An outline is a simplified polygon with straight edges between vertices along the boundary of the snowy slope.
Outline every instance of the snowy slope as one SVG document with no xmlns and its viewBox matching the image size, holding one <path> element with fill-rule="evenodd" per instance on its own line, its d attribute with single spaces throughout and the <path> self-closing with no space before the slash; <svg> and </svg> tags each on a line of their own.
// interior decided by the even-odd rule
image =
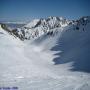
<svg viewBox="0 0 90 90">
<path fill-rule="evenodd" d="M 89 90 L 90 88 L 90 55 L 89 57 L 90 49 L 89 51 L 90 41 L 89 35 L 90 33 L 90 21 L 89 17 L 87 22 L 87 20 L 83 23 L 81 23 L 83 19 L 82 17 L 81 19 L 66 27 L 60 27 L 53 29 L 49 29 L 57 32 L 54 34 L 44 34 L 32 41 L 33 40 L 29 40 L 21 41 L 17 38 L 15 38 L 3 30 L 1 26 L 0 27 L 0 32 L 4 32 L 0 34 L 0 85 L 1 87 L 5 86 L 9 86 L 11 87 L 16 86 L 20 89 L 18 90 Z"/>
<path fill-rule="evenodd" d="M 35 19 L 26 25 L 24 26 L 27 27 L 32 28 L 36 26 L 36 24 L 41 20 L 37 19 Z"/>
<path fill-rule="evenodd" d="M 0 30 L 2 33 L 0 35 L 0 52 L 1 50 L 0 55 L 0 69 L 1 73 L 0 71 L 1 75 L 0 73 L 1 77 L 0 80 L 4 79 L 2 77 L 6 78 L 4 77 L 11 79 L 9 78 L 14 78 L 12 79 L 19 77 L 20 74 L 22 78 L 23 73 L 25 77 L 25 74 L 26 76 L 26 73 L 28 73 L 27 76 L 26 77 L 28 77 L 28 74 L 29 76 L 30 74 L 29 78 L 30 77 L 32 76 L 36 76 L 38 73 L 39 75 L 44 73 L 45 74 L 44 72 L 41 72 L 40 67 L 38 71 L 38 67 L 35 66 L 37 65 L 32 64 L 32 58 L 25 57 L 27 56 L 25 54 L 24 56 L 24 51 L 25 53 L 24 48 L 25 48 L 28 46 L 26 45 L 21 41 L 19 39 L 12 36 L 3 30 L 1 26 L 0 25 Z M 32 52 L 32 56 L 35 54 L 35 52 L 34 54 L 32 50 L 31 54 Z"/>
</svg>

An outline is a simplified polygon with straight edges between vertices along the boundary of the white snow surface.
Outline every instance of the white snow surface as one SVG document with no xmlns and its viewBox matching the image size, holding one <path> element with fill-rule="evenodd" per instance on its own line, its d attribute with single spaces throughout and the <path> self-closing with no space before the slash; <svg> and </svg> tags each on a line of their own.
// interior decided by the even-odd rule
<svg viewBox="0 0 90 90">
<path fill-rule="evenodd" d="M 39 19 L 35 19 L 26 25 L 24 26 L 27 27 L 31 28 L 34 27 L 39 21 Z"/>
<path fill-rule="evenodd" d="M 89 63 L 90 61 L 88 60 L 86 60 L 86 62 L 81 61 L 82 58 L 82 60 L 86 59 L 90 59 L 90 58 L 84 58 L 88 56 L 89 51 L 88 50 L 89 44 L 90 38 L 89 40 L 90 30 L 90 25 L 89 23 L 85 29 L 85 33 L 83 30 L 82 32 L 82 28 L 78 31 L 72 30 L 71 26 L 68 27 L 58 28 L 58 34 L 54 36 L 51 36 L 43 35 L 35 40 L 33 41 L 21 41 L 17 38 L 14 37 L 10 35 L 2 29 L 1 24 L 0 27 L 0 87 L 13 87 L 15 86 L 19 88 L 19 90 L 89 90 L 90 88 L 90 74 L 88 65 L 90 65 Z M 79 67 L 75 66 L 75 60 L 78 61 L 76 60 L 80 59 L 80 62 Z M 84 68 L 82 68 L 79 68 L 80 66 Z M 88 66 L 86 67 L 85 69 L 84 67 L 86 66 Z M 87 68 L 88 67 L 88 69 L 87 71 Z M 60 59 L 61 57 L 61 61 Z"/>
</svg>

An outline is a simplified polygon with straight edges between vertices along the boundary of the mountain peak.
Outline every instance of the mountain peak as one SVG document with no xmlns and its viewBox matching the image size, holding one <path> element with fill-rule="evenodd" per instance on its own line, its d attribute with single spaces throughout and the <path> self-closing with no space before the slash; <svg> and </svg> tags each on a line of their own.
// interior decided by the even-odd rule
<svg viewBox="0 0 90 90">
<path fill-rule="evenodd" d="M 24 26 L 30 28 L 34 28 L 40 26 L 46 27 L 47 25 L 47 27 L 50 26 L 51 28 L 55 26 L 60 26 L 67 23 L 69 21 L 61 17 L 50 16 L 50 17 L 44 19 L 44 18 L 39 19 L 35 19 L 31 21 L 31 22 Z"/>
<path fill-rule="evenodd" d="M 27 27 L 33 28 L 40 20 L 41 19 L 39 19 L 35 19 L 33 20 L 29 23 L 26 25 L 24 26 Z"/>
</svg>

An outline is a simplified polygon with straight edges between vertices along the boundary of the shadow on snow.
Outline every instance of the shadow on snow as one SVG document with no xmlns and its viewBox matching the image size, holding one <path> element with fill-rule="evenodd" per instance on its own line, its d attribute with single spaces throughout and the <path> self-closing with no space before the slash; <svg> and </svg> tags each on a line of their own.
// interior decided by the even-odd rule
<svg viewBox="0 0 90 90">
<path fill-rule="evenodd" d="M 56 56 L 53 60 L 55 64 L 55 65 L 62 64 L 70 62 L 73 62 L 72 66 L 73 66 L 71 70 L 72 71 L 78 71 L 90 73 L 90 48 L 89 50 L 90 43 L 90 39 L 89 37 L 90 33 L 81 31 L 76 31 L 72 30 L 74 31 L 68 31 L 64 33 L 63 33 L 62 37 L 59 38 L 55 46 L 51 48 L 51 51 L 57 51 L 57 53 L 53 54 Z"/>
</svg>

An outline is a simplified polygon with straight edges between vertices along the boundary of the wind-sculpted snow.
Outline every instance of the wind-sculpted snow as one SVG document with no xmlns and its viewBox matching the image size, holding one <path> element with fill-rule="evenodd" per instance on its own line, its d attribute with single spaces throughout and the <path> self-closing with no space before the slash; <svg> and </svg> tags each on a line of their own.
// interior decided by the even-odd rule
<svg viewBox="0 0 90 90">
<path fill-rule="evenodd" d="M 90 88 L 90 55 L 89 57 L 90 49 L 89 51 L 90 41 L 89 35 L 90 33 L 90 24 L 89 19 L 86 19 L 88 17 L 83 17 L 85 18 L 84 23 L 82 18 L 78 21 L 73 22 L 67 26 L 65 27 L 59 27 L 51 29 L 50 28 L 50 32 L 46 33 L 42 34 L 41 36 L 34 39 L 26 40 L 23 41 L 18 38 L 18 35 L 17 37 L 13 36 L 15 34 L 8 33 L 8 31 L 3 29 L 0 24 L 0 87 L 18 87 L 19 90 L 89 90 Z M 54 33 L 51 32 L 52 30 Z"/>
<path fill-rule="evenodd" d="M 62 37 L 59 38 L 56 44 L 53 48 L 51 48 L 52 51 L 56 51 L 58 52 L 54 55 L 56 56 L 58 56 L 52 60 L 55 62 L 55 65 L 59 64 L 70 63 L 68 62 L 73 62 L 72 67 L 72 69 L 70 70 L 75 71 L 79 71 L 86 72 L 90 73 L 90 54 L 89 56 L 90 50 L 89 48 L 90 44 L 90 37 L 89 39 L 90 32 L 89 27 L 90 29 L 90 23 L 85 26 L 87 27 L 84 27 L 84 32 L 82 27 L 79 27 L 79 30 L 70 30 L 70 29 L 63 33 Z"/>
</svg>

